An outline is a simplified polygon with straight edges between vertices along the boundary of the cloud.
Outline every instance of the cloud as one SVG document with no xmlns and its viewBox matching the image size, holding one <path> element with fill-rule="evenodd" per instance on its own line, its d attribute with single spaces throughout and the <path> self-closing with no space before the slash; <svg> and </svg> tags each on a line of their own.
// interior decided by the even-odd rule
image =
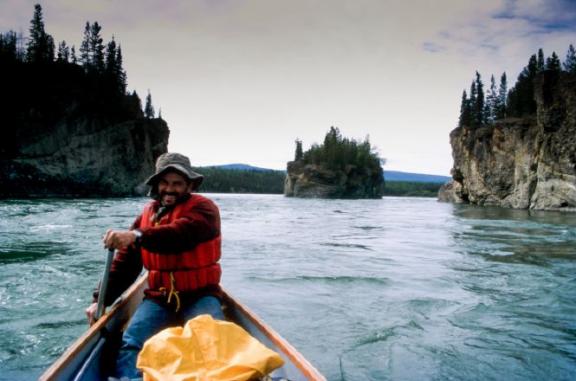
<svg viewBox="0 0 576 381">
<path fill-rule="evenodd" d="M 447 22 L 432 38 L 428 38 L 421 46 L 424 51 L 437 53 L 442 46 L 442 53 L 449 57 L 454 57 L 462 66 L 471 66 L 475 70 L 497 73 L 506 71 L 514 76 L 527 64 L 528 58 L 541 47 L 547 56 L 554 51 L 562 58 L 570 43 L 574 42 L 574 30 L 576 30 L 576 0 L 487 0 L 478 4 L 468 3 L 464 12 L 459 12 L 452 22 Z"/>
<path fill-rule="evenodd" d="M 520 19 L 525 21 L 537 28 L 542 33 L 549 31 L 568 30 L 573 31 L 576 26 L 576 1 L 572 0 L 506 0 L 503 5 L 502 9 L 497 12 L 492 16 L 496 19 Z"/>
</svg>

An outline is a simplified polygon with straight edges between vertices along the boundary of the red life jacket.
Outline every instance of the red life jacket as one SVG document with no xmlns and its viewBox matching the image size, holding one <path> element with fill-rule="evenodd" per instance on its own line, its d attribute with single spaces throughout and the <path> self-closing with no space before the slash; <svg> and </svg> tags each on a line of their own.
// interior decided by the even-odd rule
<svg viewBox="0 0 576 381">
<path fill-rule="evenodd" d="M 172 295 L 175 295 L 178 310 L 179 306 L 178 292 L 194 291 L 209 286 L 219 284 L 221 276 L 221 268 L 218 262 L 221 256 L 221 235 L 215 238 L 199 244 L 187 251 L 176 253 L 153 253 L 142 247 L 141 251 L 143 264 L 148 271 L 149 290 L 146 291 L 151 297 L 159 294 L 168 295 L 168 303 Z M 208 201 L 205 197 L 194 194 L 187 200 L 178 204 L 158 221 L 154 222 L 154 203 L 150 203 L 145 207 L 141 220 L 141 227 L 145 228 L 153 226 L 170 224 L 182 216 L 186 216 L 188 212 L 201 202 Z"/>
</svg>

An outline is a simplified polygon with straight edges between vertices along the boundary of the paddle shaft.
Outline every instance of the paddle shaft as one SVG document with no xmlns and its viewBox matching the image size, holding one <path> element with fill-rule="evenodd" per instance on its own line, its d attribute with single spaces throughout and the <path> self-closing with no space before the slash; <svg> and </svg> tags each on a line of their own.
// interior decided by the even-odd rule
<svg viewBox="0 0 576 381">
<path fill-rule="evenodd" d="M 104 271 L 101 283 L 100 283 L 98 299 L 97 311 L 95 316 L 95 320 L 97 320 L 103 315 L 105 307 L 105 301 L 108 283 L 109 276 L 112 262 L 114 255 L 114 249 L 108 249 Z"/>
</svg>

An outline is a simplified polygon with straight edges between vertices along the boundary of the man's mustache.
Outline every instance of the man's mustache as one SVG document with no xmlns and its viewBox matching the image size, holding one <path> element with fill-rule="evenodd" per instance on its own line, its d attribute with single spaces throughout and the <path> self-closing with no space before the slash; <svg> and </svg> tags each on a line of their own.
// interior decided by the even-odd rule
<svg viewBox="0 0 576 381">
<path fill-rule="evenodd" d="M 171 196 L 178 197 L 180 194 L 176 192 L 161 192 L 161 196 Z"/>
</svg>

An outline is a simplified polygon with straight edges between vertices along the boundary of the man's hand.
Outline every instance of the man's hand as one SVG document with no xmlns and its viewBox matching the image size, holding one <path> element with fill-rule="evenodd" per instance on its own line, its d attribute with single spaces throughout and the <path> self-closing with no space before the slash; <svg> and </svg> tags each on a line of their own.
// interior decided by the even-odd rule
<svg viewBox="0 0 576 381">
<path fill-rule="evenodd" d="M 85 312 L 88 319 L 89 325 L 92 326 L 96 321 L 95 316 L 97 312 L 98 304 L 99 303 L 93 303 L 87 308 L 86 308 Z"/>
<path fill-rule="evenodd" d="M 123 249 L 135 243 L 137 237 L 135 233 L 131 231 L 120 231 L 108 230 L 103 238 L 104 246 L 109 249 Z"/>
</svg>

